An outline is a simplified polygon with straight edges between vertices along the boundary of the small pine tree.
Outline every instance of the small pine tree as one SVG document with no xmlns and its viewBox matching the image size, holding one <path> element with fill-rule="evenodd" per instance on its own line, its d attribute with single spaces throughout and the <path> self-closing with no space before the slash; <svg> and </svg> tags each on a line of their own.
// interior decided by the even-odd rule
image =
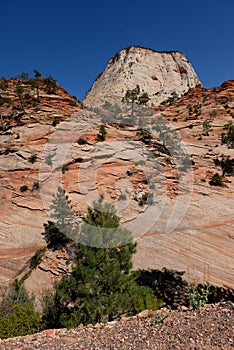
<svg viewBox="0 0 234 350">
<path fill-rule="evenodd" d="M 234 124 L 231 122 L 227 124 L 224 127 L 227 131 L 226 135 L 225 133 L 223 133 L 221 135 L 221 143 L 223 144 L 227 144 L 228 148 L 234 148 Z"/>
<path fill-rule="evenodd" d="M 34 69 L 35 78 L 37 79 L 41 77 L 42 74 L 36 69 Z"/>
<path fill-rule="evenodd" d="M 110 245 L 100 248 L 79 243 L 76 252 L 72 273 L 68 276 L 64 276 L 61 281 L 55 284 L 55 293 L 48 298 L 48 302 L 44 310 L 44 314 L 43 318 L 48 327 L 74 327 L 81 323 L 85 324 L 92 323 L 110 321 L 120 317 L 123 314 L 131 315 L 146 309 L 154 309 L 158 307 L 158 302 L 153 295 L 152 291 L 146 287 L 139 287 L 136 282 L 137 274 L 131 272 L 132 266 L 131 258 L 136 249 L 136 245 L 130 238 L 130 232 L 119 227 L 119 219 L 112 205 L 104 203 L 102 196 L 98 201 L 94 203 L 94 208 L 89 208 L 87 215 L 84 220 L 83 234 L 89 240 L 85 243 L 105 243 Z M 121 241 L 123 234 L 128 237 L 128 243 L 120 246 L 112 246 L 113 242 Z M 114 239 L 109 233 L 103 234 L 102 228 L 107 228 L 111 233 L 112 228 L 116 229 L 116 234 Z M 50 318 L 53 315 L 51 324 Z"/>
<path fill-rule="evenodd" d="M 49 248 L 57 249 L 62 246 L 66 245 L 68 243 L 75 233 L 74 228 L 74 214 L 70 205 L 70 201 L 64 190 L 59 186 L 57 193 L 53 197 L 53 199 L 49 209 L 52 211 L 51 216 L 55 221 L 48 221 L 48 223 L 44 225 L 45 230 L 42 234 L 46 241 Z"/>
<path fill-rule="evenodd" d="M 221 186 L 223 185 L 223 181 L 222 176 L 221 176 L 217 173 L 215 173 L 212 177 L 210 181 L 209 182 L 210 185 L 215 186 Z"/>
<path fill-rule="evenodd" d="M 125 95 L 122 100 L 123 102 L 127 102 L 131 103 L 132 107 L 131 112 L 133 118 L 134 108 L 134 102 L 135 104 L 138 100 L 140 92 L 140 88 L 139 85 L 135 85 L 137 86 L 133 89 L 132 90 L 128 89 L 125 94 Z"/>
<path fill-rule="evenodd" d="M 53 197 L 53 198 L 52 202 L 50 206 L 50 210 L 52 210 L 51 216 L 54 220 L 55 223 L 59 230 L 63 232 L 66 236 L 67 235 L 72 231 L 74 220 L 74 214 L 72 210 L 71 203 L 71 202 L 65 192 L 61 187 L 59 187 L 57 192 Z"/>
<path fill-rule="evenodd" d="M 57 90 L 57 83 L 55 79 L 51 76 L 46 76 L 48 77 L 43 78 L 43 81 L 45 85 L 45 90 L 47 94 L 56 94 Z"/>
<path fill-rule="evenodd" d="M 101 125 L 99 129 L 99 132 L 96 139 L 98 141 L 105 141 L 106 136 L 107 132 L 105 126 L 103 125 Z"/>
<path fill-rule="evenodd" d="M 34 297 L 29 297 L 28 293 L 23 284 L 20 280 L 16 279 L 15 279 L 12 284 L 10 284 L 7 295 L 3 298 L 3 304 L 9 304 L 7 305 L 17 304 L 25 306 L 31 305 L 32 306 L 34 301 Z"/>
<path fill-rule="evenodd" d="M 104 201 L 104 197 L 101 195 L 98 200 L 93 202 L 93 208 L 88 207 L 87 216 L 83 219 L 84 223 L 82 228 L 80 237 L 79 242 L 85 245 L 89 246 L 105 248 L 106 247 L 116 247 L 127 244 L 132 241 L 132 237 L 129 231 L 119 226 L 120 218 L 116 214 L 115 209 L 113 205 Z"/>
<path fill-rule="evenodd" d="M 203 131 L 207 137 L 208 135 L 209 137 L 209 133 L 212 129 L 211 125 L 209 120 L 205 120 L 203 123 Z"/>
<path fill-rule="evenodd" d="M 148 104 L 147 103 L 150 99 L 147 93 L 145 92 L 144 92 L 139 96 L 138 100 L 139 104 L 144 105 Z"/>
</svg>

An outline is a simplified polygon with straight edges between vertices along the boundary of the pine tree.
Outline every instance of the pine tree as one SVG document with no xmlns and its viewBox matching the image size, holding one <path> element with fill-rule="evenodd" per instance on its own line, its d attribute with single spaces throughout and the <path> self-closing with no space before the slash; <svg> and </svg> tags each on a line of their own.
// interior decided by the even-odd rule
<svg viewBox="0 0 234 350">
<path fill-rule="evenodd" d="M 124 102 L 130 102 L 132 106 L 131 110 L 131 114 L 133 118 L 134 108 L 134 103 L 138 101 L 138 98 L 140 93 L 140 89 L 139 85 L 135 85 L 137 86 L 133 89 L 132 90 L 128 89 L 125 94 L 124 98 L 121 100 Z"/>
<path fill-rule="evenodd" d="M 116 211 L 113 205 L 104 201 L 104 197 L 100 196 L 98 200 L 93 202 L 93 208 L 89 207 L 87 211 L 87 215 L 83 220 L 84 222 L 79 239 L 79 242 L 85 245 L 90 246 L 102 248 L 115 247 L 128 244 L 128 243 L 132 242 L 132 237 L 130 232 L 124 228 L 120 227 L 120 218 L 116 215 Z"/>
<path fill-rule="evenodd" d="M 48 223 L 44 225 L 45 231 L 42 233 L 43 234 L 49 248 L 57 249 L 61 246 L 63 246 L 70 241 L 71 238 L 74 238 L 75 234 L 74 223 L 74 214 L 71 207 L 70 202 L 71 202 L 63 189 L 59 186 L 57 193 L 53 197 L 52 202 L 50 206 L 50 210 L 52 210 L 51 216 L 55 221 L 48 221 Z"/>
<path fill-rule="evenodd" d="M 103 125 L 101 125 L 99 129 L 99 132 L 96 139 L 98 141 L 105 141 L 106 136 L 107 132 L 105 126 Z"/>
<path fill-rule="evenodd" d="M 63 277 L 61 281 L 55 284 L 55 292 L 53 298 L 49 300 L 49 306 L 45 307 L 44 319 L 48 327 L 74 327 L 81 323 L 85 324 L 92 323 L 110 321 L 120 317 L 124 314 L 132 315 L 147 308 L 154 309 L 158 306 L 157 300 L 153 297 L 153 292 L 146 287 L 139 287 L 136 282 L 137 274 L 132 272 L 132 255 L 136 250 L 136 244 L 132 241 L 130 233 L 126 230 L 119 227 L 119 219 L 115 212 L 114 207 L 110 204 L 104 203 L 102 196 L 98 202 L 94 202 L 94 208 L 89 208 L 87 215 L 84 220 L 84 226 L 82 231 L 87 240 L 88 245 L 79 243 L 76 252 L 73 269 L 70 275 Z M 109 233 L 103 234 L 102 228 L 107 230 L 115 228 L 114 239 Z M 123 236 L 127 237 L 128 244 L 114 246 L 113 243 L 123 243 Z M 97 243 L 105 245 L 103 247 L 97 247 Z M 53 320 L 51 324 L 50 318 L 52 314 Z M 91 242 L 94 246 L 89 246 Z M 93 225 L 93 229 L 89 228 Z"/>
<path fill-rule="evenodd" d="M 138 100 L 139 104 L 146 105 L 147 103 L 150 99 L 148 95 L 148 93 L 144 92 L 138 97 Z"/>
</svg>

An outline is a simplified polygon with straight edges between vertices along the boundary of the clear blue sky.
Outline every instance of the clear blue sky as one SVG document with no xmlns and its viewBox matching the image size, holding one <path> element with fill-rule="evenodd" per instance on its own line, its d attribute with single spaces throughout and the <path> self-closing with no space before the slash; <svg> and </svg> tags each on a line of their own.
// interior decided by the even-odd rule
<svg viewBox="0 0 234 350">
<path fill-rule="evenodd" d="M 183 52 L 193 65 L 202 83 L 206 87 L 218 86 L 227 79 L 234 79 L 234 0 L 157 0 L 112 1 L 48 0 L 33 1 L 25 0 L 10 0 L 1 2 L 0 39 L 0 76 L 10 77 L 21 72 L 26 71 L 33 75 L 33 69 L 37 68 L 44 75 L 52 75 L 66 90 L 81 100 L 98 74 L 104 70 L 109 58 L 121 49 L 130 45 L 139 45 L 160 51 L 167 50 L 177 50 Z"/>
</svg>

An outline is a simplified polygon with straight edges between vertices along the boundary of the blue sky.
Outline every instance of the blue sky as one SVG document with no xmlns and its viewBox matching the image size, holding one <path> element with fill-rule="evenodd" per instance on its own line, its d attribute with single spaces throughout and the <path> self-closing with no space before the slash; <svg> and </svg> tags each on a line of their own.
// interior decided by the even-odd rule
<svg viewBox="0 0 234 350">
<path fill-rule="evenodd" d="M 234 0 L 198 0 L 194 1 L 182 0 L 158 0 L 111 1 L 49 0 L 32 1 L 26 0 L 11 0 L 2 2 L 0 26 L 1 33 L 0 76 L 10 77 L 25 71 L 33 75 L 33 69 L 38 69 L 44 75 L 52 75 L 66 90 L 81 100 L 98 74 L 103 71 L 110 57 L 121 49 L 130 45 L 139 45 L 160 51 L 167 50 L 177 50 L 183 52 L 192 64 L 204 86 L 209 87 L 219 86 L 222 82 L 228 79 L 234 79 Z"/>
</svg>

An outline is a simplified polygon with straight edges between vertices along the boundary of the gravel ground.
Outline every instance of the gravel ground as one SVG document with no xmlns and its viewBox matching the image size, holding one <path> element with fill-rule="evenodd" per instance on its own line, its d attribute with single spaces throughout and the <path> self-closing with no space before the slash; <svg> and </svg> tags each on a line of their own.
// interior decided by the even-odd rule
<svg viewBox="0 0 234 350">
<path fill-rule="evenodd" d="M 72 349 L 81 350 L 92 350 L 107 349 L 112 350 L 119 349 L 126 350 L 167 349 L 189 350 L 212 349 L 229 350 L 234 349 L 234 304 L 230 302 L 224 302 L 217 304 L 209 305 L 198 310 L 194 310 L 184 309 L 180 311 L 170 311 L 167 309 L 162 309 L 156 312 L 151 312 L 145 311 L 134 317 L 128 318 L 123 318 L 121 321 L 104 324 L 89 325 L 84 327 L 80 325 L 78 328 L 69 330 L 65 329 L 47 330 L 37 334 L 23 337 L 12 338 L 0 341 L 0 350 L 22 350 L 27 349 L 32 350 L 36 349 L 49 350 Z"/>
</svg>

